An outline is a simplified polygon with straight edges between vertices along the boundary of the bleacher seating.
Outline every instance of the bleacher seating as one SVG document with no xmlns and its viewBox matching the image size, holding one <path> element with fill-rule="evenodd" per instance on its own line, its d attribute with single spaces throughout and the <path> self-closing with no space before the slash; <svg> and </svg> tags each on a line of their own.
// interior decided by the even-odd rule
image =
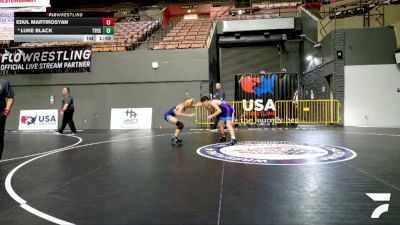
<svg viewBox="0 0 400 225">
<path fill-rule="evenodd" d="M 173 29 L 169 31 L 160 43 L 154 46 L 154 49 L 158 50 L 165 49 L 175 49 L 198 48 L 205 48 L 206 44 L 210 31 L 213 21 L 209 18 L 199 18 L 195 20 L 182 20 L 177 23 L 173 28 Z"/>
<path fill-rule="evenodd" d="M 92 45 L 92 51 L 97 52 L 123 51 L 131 50 L 135 48 L 139 43 L 144 41 L 157 30 L 160 25 L 160 21 L 140 21 L 136 22 L 125 22 L 115 23 L 115 27 L 114 42 L 97 43 L 71 42 L 55 42 L 33 43 L 22 43 L 21 46 L 24 47 L 35 47 L 58 46 L 73 46 Z"/>
<path fill-rule="evenodd" d="M 182 16 L 173 16 L 169 18 L 169 26 L 174 27 L 170 30 L 168 26 L 164 27 L 157 32 L 161 26 L 160 20 L 130 22 L 117 22 L 115 25 L 115 40 L 111 43 L 94 43 L 72 42 L 59 42 L 37 43 L 23 43 L 22 46 L 27 47 L 56 46 L 93 45 L 93 52 L 126 51 L 136 49 L 139 45 L 147 40 L 147 49 L 175 49 L 198 48 L 203 48 L 207 46 L 207 43 L 213 23 L 218 20 L 244 20 L 265 19 L 277 17 L 281 15 L 274 9 L 279 8 L 289 8 L 298 6 L 300 2 L 296 2 L 288 4 L 283 3 L 277 4 L 262 5 L 265 7 L 259 7 L 251 14 L 231 15 L 230 10 L 239 10 L 233 5 L 228 5 L 222 4 L 221 6 L 212 8 L 209 13 L 199 14 L 199 19 L 182 19 Z M 138 6 L 128 6 L 122 5 L 120 11 Z M 97 8 L 89 8 L 94 11 Z"/>
<path fill-rule="evenodd" d="M 1 40 L 0 41 L 0 46 L 8 46 L 10 42 L 11 41 Z"/>
</svg>

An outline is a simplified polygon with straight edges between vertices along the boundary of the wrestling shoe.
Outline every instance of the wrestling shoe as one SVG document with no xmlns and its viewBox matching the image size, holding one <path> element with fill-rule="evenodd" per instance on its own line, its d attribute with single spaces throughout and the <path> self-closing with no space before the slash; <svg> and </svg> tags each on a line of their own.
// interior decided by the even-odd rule
<svg viewBox="0 0 400 225">
<path fill-rule="evenodd" d="M 180 146 L 183 144 L 177 140 L 179 140 L 179 139 L 175 137 L 171 139 L 171 144 L 174 146 Z"/>
<path fill-rule="evenodd" d="M 231 139 L 230 143 L 228 144 L 231 145 L 236 145 L 237 142 L 236 139 Z"/>
</svg>

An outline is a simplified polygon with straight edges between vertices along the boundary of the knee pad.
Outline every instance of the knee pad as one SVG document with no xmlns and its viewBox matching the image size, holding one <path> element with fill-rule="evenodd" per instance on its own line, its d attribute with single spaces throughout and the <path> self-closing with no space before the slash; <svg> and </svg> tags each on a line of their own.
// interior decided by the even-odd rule
<svg viewBox="0 0 400 225">
<path fill-rule="evenodd" d="M 184 124 L 181 122 L 179 121 L 176 123 L 177 129 L 182 130 L 184 128 Z"/>
</svg>

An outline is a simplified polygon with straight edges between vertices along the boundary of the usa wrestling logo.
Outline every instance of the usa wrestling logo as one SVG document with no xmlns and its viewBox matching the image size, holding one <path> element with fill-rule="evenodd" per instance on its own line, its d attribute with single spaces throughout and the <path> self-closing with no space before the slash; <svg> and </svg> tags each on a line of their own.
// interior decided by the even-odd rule
<svg viewBox="0 0 400 225">
<path fill-rule="evenodd" d="M 228 162 L 248 164 L 271 165 L 298 165 L 321 164 L 340 162 L 350 160 L 356 157 L 357 155 L 354 151 L 342 147 L 327 145 L 296 143 L 283 141 L 284 142 L 262 141 L 247 141 L 243 142 L 238 142 L 237 145 L 232 146 L 226 143 L 221 143 L 205 146 L 196 150 L 198 154 L 204 157 Z"/>
</svg>

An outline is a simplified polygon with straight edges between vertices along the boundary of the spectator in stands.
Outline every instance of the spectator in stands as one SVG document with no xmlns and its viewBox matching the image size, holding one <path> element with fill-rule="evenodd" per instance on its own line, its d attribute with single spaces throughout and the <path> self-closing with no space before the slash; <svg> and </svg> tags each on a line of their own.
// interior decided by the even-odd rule
<svg viewBox="0 0 400 225">
<path fill-rule="evenodd" d="M 74 101 L 72 96 L 70 93 L 70 88 L 68 87 L 64 87 L 62 91 L 63 98 L 62 99 L 62 106 L 60 114 L 63 118 L 62 120 L 62 124 L 59 130 L 59 133 L 62 134 L 67 124 L 68 124 L 71 130 L 72 134 L 72 135 L 76 135 L 77 132 L 73 121 L 74 105 Z"/>
<path fill-rule="evenodd" d="M 4 140 L 5 126 L 6 120 L 9 115 L 13 105 L 14 101 L 14 92 L 10 84 L 7 80 L 1 79 L 0 80 L 0 111 L 1 109 L 0 116 L 0 159 L 1 159 L 3 151 L 4 145 Z"/>
</svg>

